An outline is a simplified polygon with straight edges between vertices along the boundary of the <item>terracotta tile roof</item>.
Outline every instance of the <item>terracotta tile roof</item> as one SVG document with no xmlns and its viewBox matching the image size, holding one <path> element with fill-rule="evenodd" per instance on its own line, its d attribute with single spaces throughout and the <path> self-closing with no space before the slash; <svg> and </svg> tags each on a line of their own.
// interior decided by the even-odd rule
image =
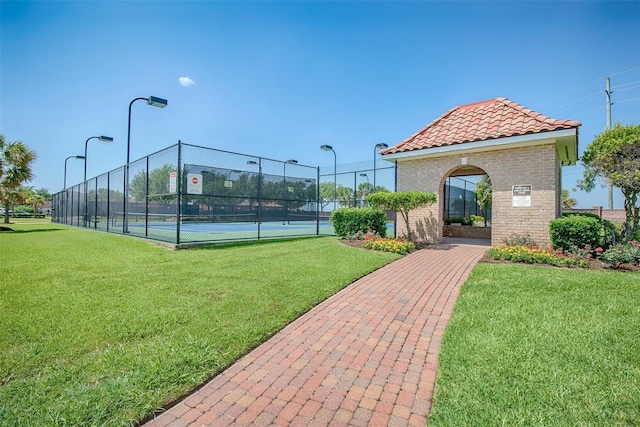
<svg viewBox="0 0 640 427">
<path fill-rule="evenodd" d="M 574 128 L 581 126 L 580 122 L 569 120 L 556 120 L 533 111 L 507 99 L 497 98 L 455 107 L 400 143 L 381 152 L 381 154 L 389 154 L 487 140 L 564 129 Z"/>
</svg>

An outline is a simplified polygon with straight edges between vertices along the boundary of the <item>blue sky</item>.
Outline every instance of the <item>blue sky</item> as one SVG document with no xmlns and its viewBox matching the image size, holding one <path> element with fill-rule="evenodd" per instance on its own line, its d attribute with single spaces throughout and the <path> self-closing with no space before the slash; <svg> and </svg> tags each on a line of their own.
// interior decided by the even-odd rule
<svg viewBox="0 0 640 427">
<path fill-rule="evenodd" d="M 182 141 L 196 145 L 318 166 L 332 166 L 334 156 L 318 149 L 323 143 L 334 146 L 339 164 L 370 160 L 376 143 L 396 144 L 455 106 L 501 96 L 553 118 L 580 120 L 580 152 L 606 126 L 604 80 L 609 75 L 613 92 L 612 119 L 626 124 L 640 123 L 640 2 L 318 2 L 92 1 L 0 1 L 0 131 L 9 141 L 22 140 L 39 154 L 31 184 L 57 193 L 63 186 L 64 162 L 68 156 L 83 154 L 85 139 L 95 135 L 113 136 L 114 144 L 89 142 L 87 172 L 90 178 L 121 166 L 126 160 L 128 104 L 133 98 L 152 95 L 168 99 L 168 108 L 156 109 L 138 101 L 132 111 L 131 160 Z M 606 189 L 590 193 L 573 193 L 582 208 L 606 204 Z M 82 161 L 69 160 L 67 185 L 82 181 Z M 565 188 L 572 189 L 582 173 L 580 165 L 563 169 Z M 614 207 L 622 207 L 622 195 L 615 193 Z M 193 84 L 181 85 L 180 77 L 188 77 Z"/>
</svg>

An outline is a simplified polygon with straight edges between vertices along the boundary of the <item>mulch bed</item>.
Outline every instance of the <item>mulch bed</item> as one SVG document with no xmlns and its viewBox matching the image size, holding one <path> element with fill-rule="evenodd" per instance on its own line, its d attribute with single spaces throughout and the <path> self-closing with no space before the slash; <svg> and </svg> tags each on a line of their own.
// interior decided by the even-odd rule
<svg viewBox="0 0 640 427">
<path fill-rule="evenodd" d="M 340 242 L 345 245 L 347 246 L 359 248 L 362 248 L 364 243 L 364 240 L 355 240 L 341 239 Z"/>
</svg>

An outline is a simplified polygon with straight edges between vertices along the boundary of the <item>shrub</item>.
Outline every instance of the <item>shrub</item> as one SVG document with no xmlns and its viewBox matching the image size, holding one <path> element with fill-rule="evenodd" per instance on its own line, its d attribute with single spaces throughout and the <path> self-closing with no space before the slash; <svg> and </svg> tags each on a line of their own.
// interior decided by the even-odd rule
<svg viewBox="0 0 640 427">
<path fill-rule="evenodd" d="M 343 238 L 350 236 L 356 236 L 359 232 L 363 235 L 369 232 L 379 235 L 382 237 L 386 236 L 386 227 L 387 217 L 385 213 L 382 209 L 372 208 L 344 208 L 333 211 L 331 217 L 336 234 Z"/>
<path fill-rule="evenodd" d="M 638 265 L 640 262 L 640 246 L 635 245 L 636 241 L 629 244 L 619 244 L 607 250 L 600 256 L 600 259 L 603 263 L 611 265 L 615 269 L 619 268 L 621 264 L 633 264 Z"/>
<path fill-rule="evenodd" d="M 594 248 L 600 246 L 602 242 L 603 227 L 600 220 L 582 215 L 570 215 L 550 222 L 550 235 L 552 244 L 554 249 L 560 249 L 565 252 L 573 247 L 584 248 L 588 245 Z"/>
<path fill-rule="evenodd" d="M 472 221 L 462 217 L 450 217 L 445 220 L 446 225 L 450 225 L 454 223 L 458 223 L 464 225 L 472 225 Z"/>
<path fill-rule="evenodd" d="M 615 223 L 611 221 L 607 220 L 602 220 L 603 233 L 602 234 L 602 246 L 608 248 L 617 244 L 622 241 L 622 233 L 624 229 L 624 224 L 619 222 Z"/>
<path fill-rule="evenodd" d="M 364 248 L 382 251 L 397 253 L 403 255 L 408 253 L 416 249 L 415 243 L 405 240 L 400 239 L 378 238 L 374 238 L 372 239 L 366 239 L 363 245 Z"/>
<path fill-rule="evenodd" d="M 477 215 L 470 215 L 470 220 L 473 226 L 474 225 L 484 226 L 484 221 L 485 221 L 484 217 Z"/>
<path fill-rule="evenodd" d="M 599 220 L 602 218 L 598 215 L 593 213 L 585 212 L 563 212 L 562 215 L 564 217 L 578 216 L 592 218 Z"/>
<path fill-rule="evenodd" d="M 16 207 L 15 206 L 14 213 L 24 213 L 33 214 L 34 212 L 34 210 L 32 206 L 28 205 L 20 205 Z"/>
</svg>

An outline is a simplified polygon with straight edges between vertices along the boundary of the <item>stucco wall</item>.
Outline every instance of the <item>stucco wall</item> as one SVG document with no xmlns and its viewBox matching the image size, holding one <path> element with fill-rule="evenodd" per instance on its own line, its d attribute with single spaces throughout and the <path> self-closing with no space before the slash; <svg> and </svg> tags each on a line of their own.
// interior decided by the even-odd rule
<svg viewBox="0 0 640 427">
<path fill-rule="evenodd" d="M 438 193 L 438 202 L 432 206 L 415 210 L 409 215 L 414 240 L 433 243 L 441 241 L 444 210 L 443 190 L 446 178 L 462 166 L 475 166 L 481 168 L 491 177 L 493 187 L 492 224 L 492 245 L 501 245 L 506 238 L 515 233 L 522 234 L 528 233 L 538 243 L 545 245 L 550 244 L 549 231 L 549 222 L 560 215 L 560 199 L 558 195 L 560 186 L 560 166 L 554 145 L 552 141 L 551 144 L 464 154 L 453 154 L 435 158 L 398 161 L 398 191 L 409 191 L 414 190 Z M 512 207 L 512 185 L 532 185 L 531 207 Z M 399 220 L 397 236 L 406 235 L 406 228 L 403 222 Z M 467 164 L 462 164 L 465 157 Z"/>
</svg>

